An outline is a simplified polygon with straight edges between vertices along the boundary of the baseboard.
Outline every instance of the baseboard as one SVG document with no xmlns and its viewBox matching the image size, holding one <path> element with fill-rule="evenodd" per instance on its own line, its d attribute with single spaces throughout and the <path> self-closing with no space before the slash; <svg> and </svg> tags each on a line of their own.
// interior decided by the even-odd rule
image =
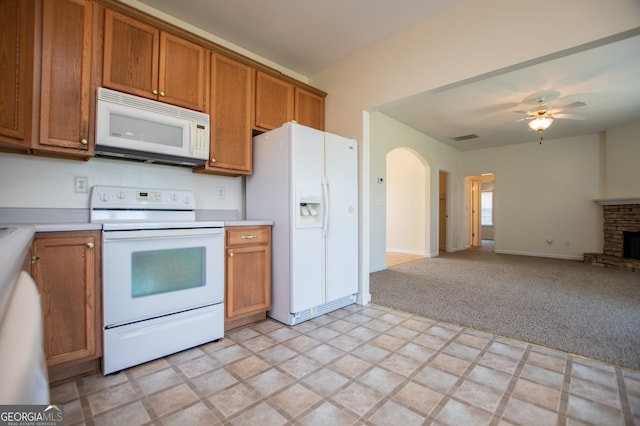
<svg viewBox="0 0 640 426">
<path fill-rule="evenodd" d="M 381 271 L 387 269 L 386 263 L 385 265 L 373 267 L 372 266 L 369 270 L 370 273 Z"/>
<path fill-rule="evenodd" d="M 494 250 L 495 253 L 500 254 L 506 254 L 524 256 L 538 257 L 558 259 L 566 260 L 570 260 L 583 261 L 585 256 L 581 255 L 567 255 L 547 253 L 525 252 L 514 251 L 504 250 Z"/>
<path fill-rule="evenodd" d="M 385 252 L 389 252 L 403 254 L 417 255 L 426 256 L 425 251 L 413 250 L 398 249 L 392 248 L 387 248 Z"/>
</svg>

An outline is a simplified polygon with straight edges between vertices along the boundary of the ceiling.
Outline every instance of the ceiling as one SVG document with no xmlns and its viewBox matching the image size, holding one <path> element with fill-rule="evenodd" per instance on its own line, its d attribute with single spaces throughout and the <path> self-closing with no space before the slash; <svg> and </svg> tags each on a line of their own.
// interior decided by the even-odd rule
<svg viewBox="0 0 640 426">
<path fill-rule="evenodd" d="M 640 36 L 633 37 L 577 52 L 556 55 L 559 57 L 488 76 L 481 77 L 469 82 L 461 82 L 451 87 L 412 96 L 394 104 L 378 108 L 382 112 L 460 151 L 465 151 L 540 140 L 541 135 L 544 139 L 555 139 L 600 132 L 613 127 L 640 120 Z M 528 127 L 525 113 L 516 111 L 532 111 L 538 109 L 538 99 L 543 99 L 545 105 L 555 108 L 582 101 L 587 105 L 565 111 L 574 119 L 555 119 L 551 126 L 541 134 Z M 457 141 L 452 138 L 474 134 L 479 138 Z"/>
<path fill-rule="evenodd" d="M 387 0 L 170 0 L 138 0 L 142 3 L 175 17 L 300 74 L 310 76 L 359 51 L 366 47 L 383 40 L 437 14 L 445 9 L 464 0 L 402 0 L 402 7 L 398 7 L 398 3 Z"/>
<path fill-rule="evenodd" d="M 378 108 L 382 112 L 460 151 L 465 151 L 540 140 L 541 135 L 528 128 L 524 113 L 513 112 L 535 110 L 539 99 L 543 99 L 545 105 L 555 108 L 579 101 L 587 105 L 566 112 L 579 119 L 557 119 L 542 135 L 546 140 L 593 133 L 640 120 L 640 47 L 640 31 L 625 38 L 558 54 L 532 62 L 418 95 Z M 357 52 L 427 19 L 465 0 L 403 0 L 402 7 L 387 0 L 272 0 L 266 1 L 244 0 L 138 0 L 302 75 L 312 75 Z M 478 138 L 456 141 L 452 138 L 473 134 Z"/>
</svg>

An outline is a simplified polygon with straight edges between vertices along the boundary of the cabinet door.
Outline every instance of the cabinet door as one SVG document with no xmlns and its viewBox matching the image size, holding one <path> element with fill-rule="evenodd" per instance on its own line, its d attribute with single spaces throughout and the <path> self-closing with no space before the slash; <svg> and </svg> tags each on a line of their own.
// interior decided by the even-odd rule
<svg viewBox="0 0 640 426">
<path fill-rule="evenodd" d="M 32 274 L 40 292 L 44 319 L 44 345 L 47 362 L 49 367 L 72 361 L 77 361 L 98 356 L 99 341 L 100 337 L 97 333 L 97 325 L 101 323 L 99 291 L 96 287 L 96 259 L 98 255 L 100 237 L 99 233 L 51 237 L 46 234 L 37 234 L 32 247 L 33 260 Z"/>
<path fill-rule="evenodd" d="M 320 96 L 298 87 L 295 87 L 295 106 L 294 119 L 297 123 L 320 130 L 324 130 L 324 97 Z"/>
<path fill-rule="evenodd" d="M 0 139 L 1 145 L 15 145 L 27 147 L 31 144 L 30 122 L 32 117 L 31 110 L 33 94 L 32 90 L 33 84 L 31 79 L 33 75 L 34 2 L 25 0 L 1 0 L 0 5 Z"/>
<path fill-rule="evenodd" d="M 205 97 L 206 93 L 205 82 L 206 55 L 203 47 L 184 39 L 161 31 L 160 36 L 159 71 L 159 95 L 158 100 L 182 107 L 201 111 L 205 110 Z"/>
<path fill-rule="evenodd" d="M 270 75 L 257 71 L 256 76 L 255 115 L 255 127 L 261 130 L 271 130 L 279 127 L 286 122 L 293 120 L 293 85 Z"/>
<path fill-rule="evenodd" d="M 246 65 L 216 53 L 211 53 L 211 132 L 210 161 L 207 168 L 229 174 L 243 175 L 250 174 L 252 170 L 252 107 L 253 69 Z"/>
<path fill-rule="evenodd" d="M 262 245 L 227 249 L 227 279 L 226 310 L 226 317 L 230 319 L 241 316 L 265 311 L 270 308 L 270 287 L 269 283 L 270 269 L 270 247 Z"/>
<path fill-rule="evenodd" d="M 81 155 L 87 156 L 92 150 L 89 144 L 90 134 L 90 114 L 89 109 L 90 91 L 92 27 L 91 23 L 92 13 L 92 4 L 90 0 L 45 0 L 43 5 L 42 63 L 41 82 L 40 129 L 39 143 L 33 147 L 37 149 L 64 148 L 60 151 L 71 153 L 79 151 Z"/>
<path fill-rule="evenodd" d="M 104 44 L 103 71 L 103 86 L 147 98 L 156 99 L 158 92 L 158 65 L 160 32 L 157 28 L 106 8 L 105 13 Z"/>
<path fill-rule="evenodd" d="M 225 315 L 226 319 L 231 320 L 266 311 L 270 308 L 271 298 L 271 226 L 247 226 L 245 227 L 232 227 L 226 229 L 226 282 Z"/>
</svg>

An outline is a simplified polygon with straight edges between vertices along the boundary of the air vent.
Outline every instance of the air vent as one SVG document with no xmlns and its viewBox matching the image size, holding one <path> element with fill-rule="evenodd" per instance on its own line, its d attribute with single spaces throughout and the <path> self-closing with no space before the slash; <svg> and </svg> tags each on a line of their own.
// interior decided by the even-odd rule
<svg viewBox="0 0 640 426">
<path fill-rule="evenodd" d="M 473 139 L 480 137 L 476 134 L 467 134 L 469 135 L 464 135 L 456 137 L 451 138 L 456 141 L 461 141 Z"/>
</svg>

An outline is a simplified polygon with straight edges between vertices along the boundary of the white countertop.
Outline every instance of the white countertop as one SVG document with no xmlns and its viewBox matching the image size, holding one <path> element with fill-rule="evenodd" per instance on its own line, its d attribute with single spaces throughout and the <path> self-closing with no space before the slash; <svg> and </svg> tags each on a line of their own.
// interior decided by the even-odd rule
<svg viewBox="0 0 640 426">
<path fill-rule="evenodd" d="M 35 232 L 35 227 L 28 225 L 8 225 L 7 228 L 12 228 L 13 230 L 0 236 L 0 323 L 2 322 L 7 306 L 13 292 L 21 268 L 30 248 L 32 239 Z"/>
<path fill-rule="evenodd" d="M 250 226 L 273 226 L 274 222 L 267 220 L 238 220 L 234 221 L 224 221 L 224 227 Z"/>
</svg>

